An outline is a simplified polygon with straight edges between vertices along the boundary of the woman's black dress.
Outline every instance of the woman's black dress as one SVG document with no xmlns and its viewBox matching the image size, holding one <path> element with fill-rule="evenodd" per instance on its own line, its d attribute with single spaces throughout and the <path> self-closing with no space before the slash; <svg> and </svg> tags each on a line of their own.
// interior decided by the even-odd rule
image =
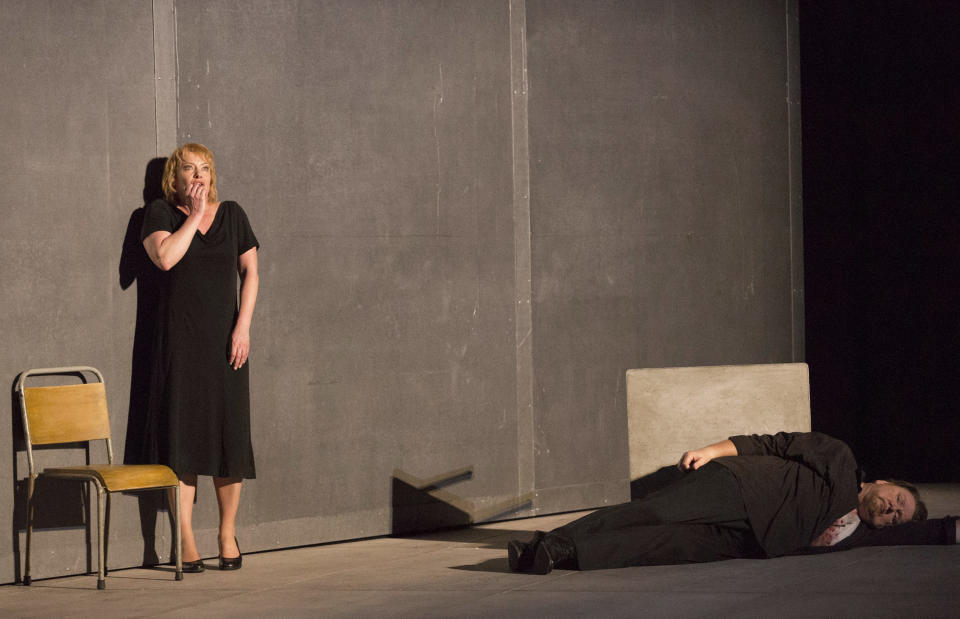
<svg viewBox="0 0 960 619">
<path fill-rule="evenodd" d="M 259 244 L 243 210 L 236 202 L 224 201 L 220 206 L 214 220 L 206 234 L 196 233 L 187 252 L 179 262 L 161 277 L 161 304 L 154 345 L 145 431 L 140 437 L 128 437 L 139 441 L 139 449 L 129 449 L 127 461 L 167 464 L 177 473 L 230 477 L 255 478 L 255 466 L 250 436 L 249 363 L 235 371 L 228 363 L 231 334 L 238 314 L 237 295 L 237 257 Z M 140 240 L 159 230 L 174 232 L 185 222 L 186 214 L 164 200 L 156 200 L 146 208 Z"/>
</svg>

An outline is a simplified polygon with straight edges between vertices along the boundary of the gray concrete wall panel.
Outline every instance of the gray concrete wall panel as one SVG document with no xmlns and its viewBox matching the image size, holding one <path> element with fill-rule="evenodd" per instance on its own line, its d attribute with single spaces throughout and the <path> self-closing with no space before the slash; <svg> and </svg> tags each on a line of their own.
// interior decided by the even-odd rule
<svg viewBox="0 0 960 619">
<path fill-rule="evenodd" d="M 529 85 L 535 405 L 538 452 L 537 489 L 563 488 L 559 502 L 570 508 L 577 491 L 602 481 L 627 480 L 624 370 L 635 367 L 793 361 L 792 282 L 790 183 L 787 156 L 791 127 L 787 112 L 787 3 L 679 2 L 591 2 L 532 0 L 527 3 Z"/>
<path fill-rule="evenodd" d="M 183 1 L 177 3 L 181 139 L 208 143 L 217 154 L 223 196 L 243 203 L 261 240 L 262 288 L 253 333 L 258 356 L 252 360 L 254 422 L 260 477 L 246 489 L 244 518 L 257 523 L 314 517 L 314 541 L 390 533 L 391 478 L 395 468 L 422 479 L 470 465 L 474 474 L 448 490 L 481 506 L 517 496 L 513 227 L 510 117 L 509 24 L 505 2 L 360 2 L 275 4 Z M 350 513 L 357 517 L 344 529 L 332 528 L 323 520 Z M 298 540 L 279 535 L 253 544 L 290 545 Z"/>
<path fill-rule="evenodd" d="M 683 453 L 737 434 L 774 434 L 781 431 L 796 432 L 811 432 L 809 373 L 806 363 L 775 364 L 627 370 L 626 381 L 629 437 L 630 473 L 632 480 L 653 481 L 663 466 L 674 470 Z"/>
<path fill-rule="evenodd" d="M 21 369 L 87 363 L 97 366 L 106 374 L 113 434 L 122 440 L 125 431 L 135 296 L 118 285 L 118 265 L 129 214 L 141 206 L 145 165 L 156 151 L 152 9 L 149 3 L 104 0 L 79 3 L 43 0 L 35 2 L 0 1 L 0 134 L 0 183 L 4 189 L 0 202 L 4 223 L 0 239 L 0 283 L 5 297 L 0 305 L 6 336 L 0 357 L 0 372 L 11 387 Z M 38 533 L 32 559 L 37 577 L 88 570 L 85 535 L 76 518 L 69 516 L 64 526 Z M 142 543 L 135 499 L 120 496 L 115 503 L 111 550 L 115 565 L 139 564 Z M 26 477 L 26 457 L 14 448 L 9 431 L 0 433 L 0 453 L 12 454 L 13 469 L 0 476 L 0 501 L 4 506 L 0 520 L 8 533 L 24 515 L 20 480 Z M 11 534 L 0 536 L 0 581 L 14 580 L 17 547 Z M 9 428 L 20 409 L 11 406 L 3 416 Z M 64 461 L 48 453 L 39 462 L 48 464 Z M 55 511 L 77 515 L 61 506 Z"/>
</svg>

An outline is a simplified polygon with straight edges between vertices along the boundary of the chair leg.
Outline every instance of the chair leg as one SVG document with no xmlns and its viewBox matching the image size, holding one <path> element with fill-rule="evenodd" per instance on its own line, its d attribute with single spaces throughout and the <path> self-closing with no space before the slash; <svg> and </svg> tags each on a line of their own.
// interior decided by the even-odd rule
<svg viewBox="0 0 960 619">
<path fill-rule="evenodd" d="M 92 572 L 94 568 L 93 533 L 93 523 L 95 522 L 93 517 L 94 503 L 91 499 L 91 482 L 85 482 L 81 484 L 81 496 L 82 508 L 81 517 L 84 528 L 86 555 L 86 573 Z"/>
<path fill-rule="evenodd" d="M 105 588 L 105 564 L 104 551 L 106 496 L 104 489 L 97 483 L 98 505 L 98 577 L 97 588 L 101 590 Z"/>
<path fill-rule="evenodd" d="M 103 552 L 103 571 L 105 577 L 109 571 L 109 545 L 112 509 L 112 493 L 106 490 L 105 494 L 106 508 L 105 514 Z"/>
<path fill-rule="evenodd" d="M 173 495 L 175 499 L 173 508 L 174 514 L 174 520 L 173 525 L 174 529 L 175 549 L 176 556 L 175 563 L 176 568 L 175 579 L 179 581 L 183 580 L 182 563 L 182 544 L 180 520 L 181 518 L 180 492 L 179 482 L 174 491 Z M 168 491 L 168 500 L 171 495 Z"/>
<path fill-rule="evenodd" d="M 30 572 L 31 567 L 30 563 L 32 534 L 32 529 L 34 514 L 34 499 L 35 481 L 32 475 L 28 478 L 27 491 L 27 516 L 26 539 L 26 553 L 23 582 L 27 587 L 32 583 Z"/>
</svg>

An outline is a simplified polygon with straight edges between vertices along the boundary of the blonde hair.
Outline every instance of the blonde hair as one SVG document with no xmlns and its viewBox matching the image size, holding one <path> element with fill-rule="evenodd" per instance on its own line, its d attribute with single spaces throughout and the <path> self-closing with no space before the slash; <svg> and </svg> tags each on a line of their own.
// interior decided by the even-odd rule
<svg viewBox="0 0 960 619">
<path fill-rule="evenodd" d="M 177 171 L 183 162 L 183 155 L 189 152 L 204 159 L 210 165 L 210 185 L 207 199 L 211 202 L 217 202 L 217 189 L 216 176 L 213 153 L 205 145 L 194 143 L 188 143 L 182 145 L 173 152 L 167 160 L 164 169 L 161 185 L 166 200 L 172 204 L 176 203 L 176 193 L 175 184 Z"/>
</svg>

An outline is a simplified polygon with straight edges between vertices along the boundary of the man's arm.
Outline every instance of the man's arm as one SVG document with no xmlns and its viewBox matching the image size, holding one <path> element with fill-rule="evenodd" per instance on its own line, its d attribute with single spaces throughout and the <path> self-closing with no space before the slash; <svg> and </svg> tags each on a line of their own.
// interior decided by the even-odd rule
<svg viewBox="0 0 960 619">
<path fill-rule="evenodd" d="M 677 466 L 681 470 L 695 470 L 700 468 L 705 464 L 718 457 L 735 456 L 739 453 L 736 446 L 731 440 L 727 439 L 696 450 L 684 452 Z"/>
<path fill-rule="evenodd" d="M 816 432 L 797 433 L 781 432 L 773 435 L 746 435 L 729 437 L 741 455 L 746 456 L 751 455 L 774 456 L 802 463 L 824 478 L 835 476 L 835 472 L 846 469 L 856 470 L 856 463 L 852 453 L 845 443 L 828 435 Z M 848 480 L 838 480 L 846 484 Z"/>
</svg>

